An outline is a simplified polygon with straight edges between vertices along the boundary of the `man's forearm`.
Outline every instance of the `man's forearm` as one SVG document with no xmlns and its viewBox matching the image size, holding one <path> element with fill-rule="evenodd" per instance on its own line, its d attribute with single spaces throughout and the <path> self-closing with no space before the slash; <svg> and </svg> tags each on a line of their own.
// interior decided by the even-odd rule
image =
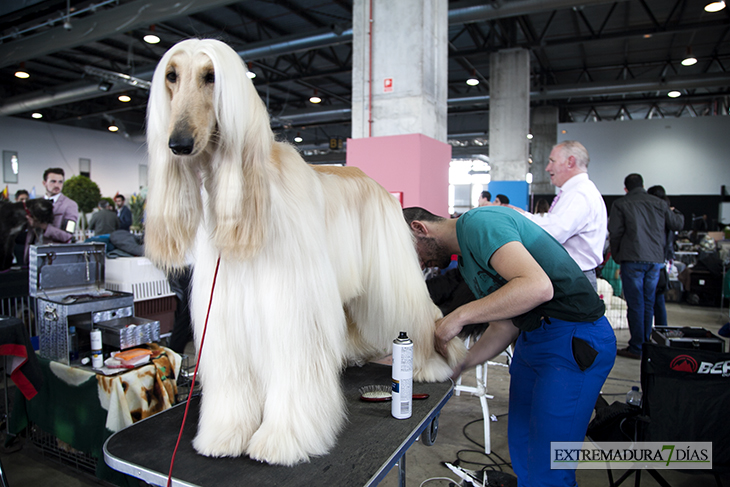
<svg viewBox="0 0 730 487">
<path fill-rule="evenodd" d="M 503 351 L 516 339 L 519 334 L 519 329 L 514 326 L 510 320 L 491 322 L 489 326 L 477 342 L 471 347 L 463 364 L 463 369 L 467 369 L 483 363 L 497 356 Z"/>
</svg>

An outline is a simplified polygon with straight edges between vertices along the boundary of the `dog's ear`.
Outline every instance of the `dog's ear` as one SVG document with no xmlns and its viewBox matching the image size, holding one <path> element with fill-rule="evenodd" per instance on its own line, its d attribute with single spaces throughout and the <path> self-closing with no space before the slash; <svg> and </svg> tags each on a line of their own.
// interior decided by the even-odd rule
<svg viewBox="0 0 730 487">
<path fill-rule="evenodd" d="M 149 159 L 149 190 L 145 210 L 145 255 L 162 269 L 167 270 L 185 265 L 186 253 L 193 243 L 202 215 L 202 203 L 200 191 L 200 182 L 195 165 L 182 163 L 174 158 L 168 146 L 169 136 L 170 97 L 165 86 L 165 71 L 170 58 L 180 49 L 185 49 L 195 41 L 183 41 L 165 54 L 156 68 L 153 78 L 148 106 L 147 121 L 147 139 Z"/>
<path fill-rule="evenodd" d="M 215 219 L 215 225 L 213 239 L 216 246 L 224 255 L 241 260 L 250 258 L 260 251 L 266 240 L 270 209 L 270 194 L 271 150 L 273 139 L 268 113 L 255 88 L 245 73 L 245 66 L 238 55 L 229 47 L 221 43 L 220 51 L 216 50 L 214 62 L 216 73 L 216 98 L 215 102 L 220 136 L 218 151 L 212 164 L 211 209 Z"/>
</svg>

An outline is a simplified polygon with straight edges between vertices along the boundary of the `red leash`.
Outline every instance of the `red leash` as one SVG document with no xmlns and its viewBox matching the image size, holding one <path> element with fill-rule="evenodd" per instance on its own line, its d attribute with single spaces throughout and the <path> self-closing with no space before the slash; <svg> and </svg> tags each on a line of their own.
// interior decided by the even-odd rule
<svg viewBox="0 0 730 487">
<path fill-rule="evenodd" d="M 210 298 L 206 315 L 203 332 L 200 345 L 198 352 L 198 356 L 189 394 L 187 400 L 184 414 L 180 430 L 172 456 L 167 481 L 167 487 L 171 487 L 172 473 L 176 454 L 183 432 L 189 408 L 190 401 L 194 388 L 203 347 L 210 311 L 220 263 L 220 255 L 217 260 L 211 291 Z"/>
</svg>

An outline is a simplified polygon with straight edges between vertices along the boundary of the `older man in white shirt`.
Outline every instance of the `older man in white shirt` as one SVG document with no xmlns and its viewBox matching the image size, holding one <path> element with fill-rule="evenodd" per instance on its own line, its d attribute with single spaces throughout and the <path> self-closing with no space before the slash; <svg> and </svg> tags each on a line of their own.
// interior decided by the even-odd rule
<svg viewBox="0 0 730 487">
<path fill-rule="evenodd" d="M 587 172 L 589 157 L 586 148 L 578 141 L 565 141 L 553 147 L 546 170 L 550 175 L 551 183 L 561 189 L 553 201 L 549 211 L 543 215 L 524 214 L 548 232 L 565 247 L 569 254 L 578 264 L 595 289 L 597 284 L 595 270 L 603 261 L 603 253 L 607 232 L 607 212 L 604 200 L 594 184 L 589 178 Z"/>
</svg>

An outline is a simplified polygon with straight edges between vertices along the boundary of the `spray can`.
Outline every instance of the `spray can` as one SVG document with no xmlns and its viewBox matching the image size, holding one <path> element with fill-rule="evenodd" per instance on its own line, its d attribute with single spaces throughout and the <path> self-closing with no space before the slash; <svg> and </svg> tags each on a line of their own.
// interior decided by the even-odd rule
<svg viewBox="0 0 730 487">
<path fill-rule="evenodd" d="M 95 329 L 90 332 L 91 347 L 92 355 L 92 367 L 96 369 L 100 369 L 103 365 L 102 340 L 102 333 L 100 329 Z"/>
<path fill-rule="evenodd" d="M 412 411 L 413 371 L 413 341 L 407 336 L 406 332 L 400 332 L 399 337 L 395 339 L 393 344 L 392 365 L 392 399 L 391 404 L 392 412 L 392 416 L 397 419 L 406 419 L 411 417 Z"/>
</svg>

